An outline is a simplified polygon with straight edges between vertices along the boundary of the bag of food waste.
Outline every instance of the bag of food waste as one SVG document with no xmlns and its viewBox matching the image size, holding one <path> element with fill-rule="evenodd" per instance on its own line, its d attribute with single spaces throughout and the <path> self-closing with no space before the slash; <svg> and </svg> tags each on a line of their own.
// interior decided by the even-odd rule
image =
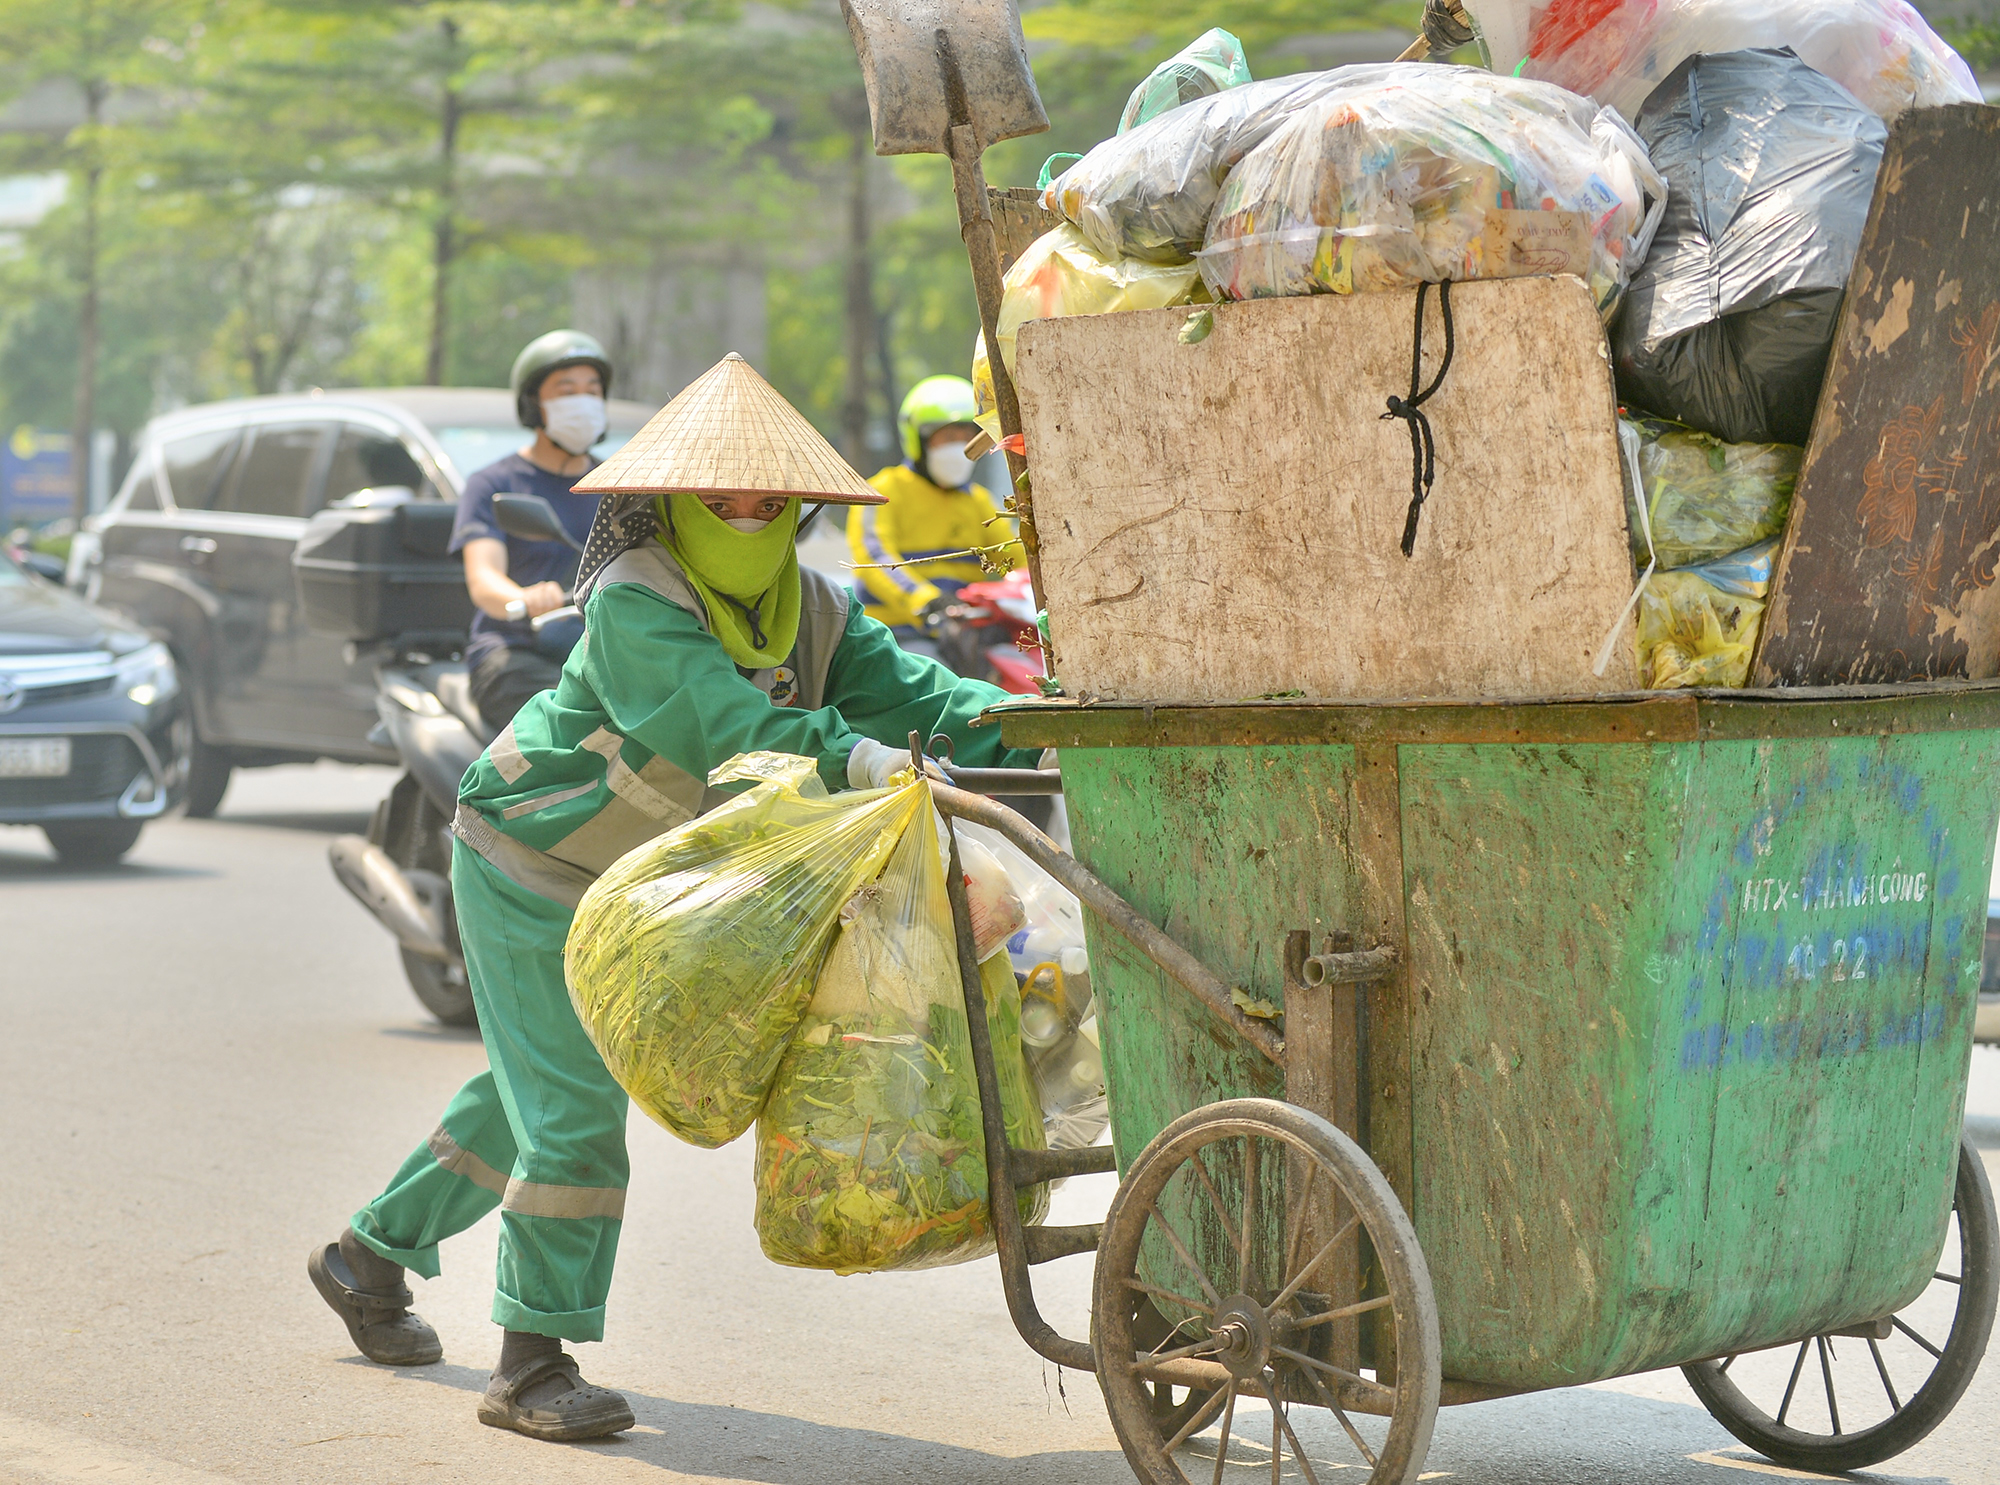
<svg viewBox="0 0 2000 1485">
<path fill-rule="evenodd" d="M 1233 33 L 1214 27 L 1172 57 L 1156 66 L 1129 96 L 1116 132 L 1122 135 L 1165 112 L 1252 80 L 1242 42 Z"/>
<path fill-rule="evenodd" d="M 584 893 L 567 939 L 564 971 L 580 1021 L 615 1079 L 644 1112 L 684 1140 L 705 1147 L 721 1146 L 747 1129 L 758 1115 L 788 1039 L 799 1024 L 844 905 L 881 871 L 913 818 L 931 813 L 929 788 L 919 780 L 889 789 L 828 794 L 811 759 L 768 753 L 739 756 L 710 774 L 712 787 L 751 782 L 749 790 L 618 860 Z"/>
<path fill-rule="evenodd" d="M 1163 265 L 1130 258 L 1111 261 L 1100 255 L 1073 225 L 1066 223 L 1040 236 L 1026 248 L 1004 277 L 1004 294 L 996 323 L 997 339 L 1010 374 L 1016 369 L 1016 343 L 1020 327 L 1031 320 L 1157 308 L 1187 303 L 1198 294 L 1206 298 L 1197 268 L 1191 263 Z M 971 378 L 981 412 L 995 406 L 991 374 L 982 332 L 975 345 Z"/>
<path fill-rule="evenodd" d="M 1021 986 L 1020 1034 L 1038 1097 L 1049 1147 L 1058 1150 L 1093 1145 L 1110 1123 L 1096 1007 L 1081 907 L 1076 897 L 996 830 L 962 820 L 954 823 L 969 878 L 975 875 L 971 864 L 982 852 L 1005 873 L 1019 907 L 1019 928 L 1006 940 L 1007 957 Z"/>
<path fill-rule="evenodd" d="M 1765 609 L 1778 542 L 1774 538 L 1733 554 L 1689 568 L 1654 573 L 1641 592 L 1635 646 L 1640 676 L 1647 689 L 1745 686 Z"/>
<path fill-rule="evenodd" d="M 1650 529 L 1653 556 L 1661 568 L 1684 568 L 1727 555 L 1782 534 L 1804 452 L 1797 446 L 1771 443 L 1733 444 L 1666 419 L 1639 414 L 1620 418 L 1636 441 L 1635 463 L 1647 505 L 1647 520 L 1642 522 L 1635 507 L 1627 510 L 1635 566 L 1646 566 L 1645 532 Z M 1628 508 L 1635 493 L 1627 489 Z"/>
<path fill-rule="evenodd" d="M 1790 48 L 1810 67 L 1832 79 L 1886 121 L 1908 108 L 1981 100 L 1971 69 L 1905 0 L 1591 0 L 1464 0 L 1492 70 L 1547 80 L 1635 116 L 1654 89 L 1690 57 L 1759 48 Z"/>
<path fill-rule="evenodd" d="M 1806 442 L 1886 140 L 1886 126 L 1844 90 L 1786 52 L 1748 51 L 1689 59 L 1653 94 L 1637 124 L 1670 188 L 1666 214 L 1612 333 L 1615 373 L 1622 398 L 1735 443 Z"/>
<path fill-rule="evenodd" d="M 1157 263 L 1187 263 L 1200 248 L 1215 200 L 1229 171 L 1302 105 L 1321 96 L 1377 79 L 1395 64 L 1355 66 L 1251 82 L 1178 107 L 1098 145 L 1054 179 L 1044 193 L 1043 204 L 1075 225 L 1102 259 L 1138 258 Z"/>
<path fill-rule="evenodd" d="M 1665 204 L 1666 189 L 1636 134 L 1614 113 L 1550 85 L 1502 77 L 1478 69 L 1413 63 L 1375 70 L 1386 75 L 1366 85 L 1350 85 L 1302 105 L 1231 171 L 1219 195 L 1198 262 L 1213 294 L 1224 299 L 1384 290 L 1440 281 L 1572 272 L 1587 281 L 1602 311 L 1609 315 L 1644 255 Z"/>
<path fill-rule="evenodd" d="M 838 938 L 827 955 L 803 1021 L 784 1056 L 758 1124 L 755 1222 L 764 1253 L 777 1263 L 846 1273 L 936 1266 L 966 1261 L 994 1251 L 981 1109 L 936 817 L 928 808 L 907 823 L 881 877 L 857 890 L 841 910 Z M 982 992 L 1010 1145 L 1044 1149 L 1043 1132 L 1020 1042 L 1018 988 L 1004 953 L 995 951 L 982 967 Z M 1045 1186 L 1018 1193 L 1023 1221 L 1038 1221 L 1047 1208 Z"/>
</svg>

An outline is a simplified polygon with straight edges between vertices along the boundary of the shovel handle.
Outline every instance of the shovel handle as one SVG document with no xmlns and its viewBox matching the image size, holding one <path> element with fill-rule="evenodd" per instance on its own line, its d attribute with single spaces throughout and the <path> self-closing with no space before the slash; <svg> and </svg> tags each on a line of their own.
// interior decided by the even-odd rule
<svg viewBox="0 0 2000 1485">
<path fill-rule="evenodd" d="M 1003 435 L 1010 437 L 1022 432 L 1017 391 L 999 348 L 997 324 L 1004 288 L 989 198 L 980 162 L 980 146 L 972 126 L 961 124 L 950 129 L 949 140 L 957 208 L 973 281 Z M 1030 491 L 1022 479 L 1026 466 L 1025 458 L 1009 450 L 1006 456 L 1015 487 L 1015 503 L 1037 608 L 1046 606 Z"/>
</svg>

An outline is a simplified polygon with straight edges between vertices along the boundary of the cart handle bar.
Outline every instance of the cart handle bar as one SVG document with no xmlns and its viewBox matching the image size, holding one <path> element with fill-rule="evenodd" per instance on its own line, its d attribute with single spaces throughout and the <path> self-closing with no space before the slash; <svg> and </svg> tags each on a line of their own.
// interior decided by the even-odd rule
<svg viewBox="0 0 2000 1485">
<path fill-rule="evenodd" d="M 936 805 L 945 816 L 965 819 L 998 831 L 1126 938 L 1160 969 L 1232 1027 L 1261 1054 L 1282 1069 L 1285 1065 L 1283 1038 L 1269 1022 L 1248 1016 L 1233 1004 L 1230 989 L 1194 957 L 1041 832 L 1015 812 L 982 797 L 932 780 L 931 787 Z M 1369 955 L 1319 955 L 1325 962 Z"/>
<path fill-rule="evenodd" d="M 957 767 L 946 761 L 940 765 L 953 785 L 970 792 L 986 795 L 1018 796 L 1059 795 L 1063 793 L 1060 770 Z"/>
</svg>

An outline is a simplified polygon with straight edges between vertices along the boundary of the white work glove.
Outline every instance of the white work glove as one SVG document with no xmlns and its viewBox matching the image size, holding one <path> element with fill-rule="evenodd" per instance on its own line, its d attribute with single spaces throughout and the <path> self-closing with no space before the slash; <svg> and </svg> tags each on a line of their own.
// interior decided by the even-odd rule
<svg viewBox="0 0 2000 1485">
<path fill-rule="evenodd" d="M 911 768 L 910 749 L 892 747 L 863 736 L 848 755 L 847 774 L 850 787 L 857 789 L 885 788 L 890 786 L 895 774 Z"/>
</svg>

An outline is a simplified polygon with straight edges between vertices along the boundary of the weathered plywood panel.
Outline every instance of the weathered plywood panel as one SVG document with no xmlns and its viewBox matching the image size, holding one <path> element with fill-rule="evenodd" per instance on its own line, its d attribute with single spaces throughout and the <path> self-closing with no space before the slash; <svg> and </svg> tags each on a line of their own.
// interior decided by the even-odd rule
<svg viewBox="0 0 2000 1485">
<path fill-rule="evenodd" d="M 1961 105 L 1906 113 L 1892 129 L 1790 517 L 1756 668 L 1756 685 L 1831 685 L 2000 675 L 2000 399 L 2000 109 Z"/>
<path fill-rule="evenodd" d="M 1035 239 L 1062 224 L 1062 216 L 1041 205 L 1040 193 L 1033 188 L 989 189 L 989 204 L 993 217 L 997 247 L 1003 274 Z"/>
<path fill-rule="evenodd" d="M 1629 629 L 1603 678 L 1590 674 L 1596 650 L 1632 592 L 1611 373 L 1595 308 L 1579 280 L 1553 277 L 1455 285 L 1456 356 L 1441 390 L 1426 404 L 1437 446 L 1437 477 L 1410 559 L 1399 550 L 1412 483 L 1408 425 L 1382 417 L 1388 396 L 1408 394 L 1415 292 L 1256 301 L 1215 307 L 1207 338 L 1182 345 L 1187 308 L 1043 321 L 1022 327 L 1019 376 L 1042 566 L 1059 674 L 1072 696 L 1220 700 L 1291 691 L 1323 698 L 1534 695 L 1634 689 Z M 1445 344 L 1436 292 L 1427 303 L 1425 381 L 1435 373 Z"/>
</svg>

